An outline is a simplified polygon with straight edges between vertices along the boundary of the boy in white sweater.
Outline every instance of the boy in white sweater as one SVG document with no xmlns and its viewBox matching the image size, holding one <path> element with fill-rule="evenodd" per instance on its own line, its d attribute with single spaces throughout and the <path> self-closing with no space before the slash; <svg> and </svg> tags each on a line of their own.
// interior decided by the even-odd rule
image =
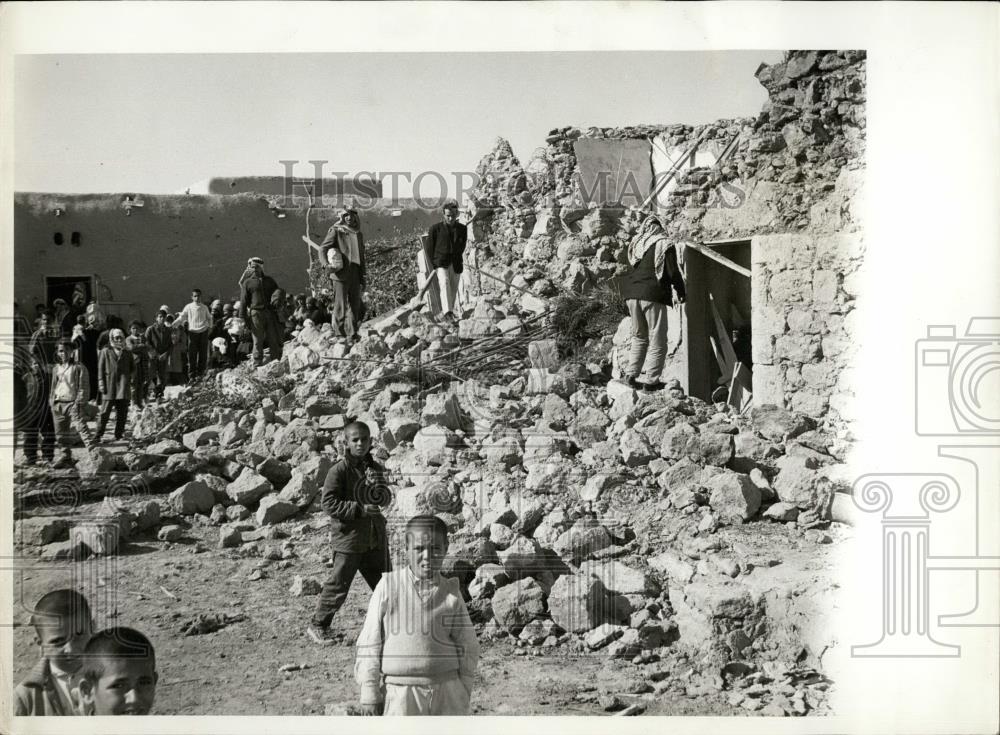
<svg viewBox="0 0 1000 735">
<path fill-rule="evenodd" d="M 420 515 L 409 519 L 405 532 L 408 567 L 385 573 L 373 592 L 364 625 L 358 639 L 355 677 L 361 688 L 360 709 L 364 715 L 467 715 L 470 711 L 470 696 L 480 649 L 457 579 L 441 577 L 440 570 L 448 548 L 447 528 L 442 520 L 432 515 Z"/>
</svg>

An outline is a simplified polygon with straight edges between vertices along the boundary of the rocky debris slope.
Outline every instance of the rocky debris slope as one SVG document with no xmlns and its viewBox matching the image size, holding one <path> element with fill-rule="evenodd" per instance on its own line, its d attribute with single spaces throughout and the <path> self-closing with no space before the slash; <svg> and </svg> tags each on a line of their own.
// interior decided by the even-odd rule
<svg viewBox="0 0 1000 735">
<path fill-rule="evenodd" d="M 601 366 L 564 360 L 550 340 L 531 343 L 528 363 L 507 381 L 491 384 L 473 378 L 429 383 L 415 365 L 429 353 L 473 344 L 500 324 L 524 319 L 523 295 L 513 292 L 504 297 L 486 296 L 467 310 L 457 327 L 438 325 L 403 311 L 367 325 L 353 347 L 333 338 L 328 327 L 304 330 L 286 346 L 285 358 L 251 372 L 246 367 L 218 374 L 218 395 L 241 396 L 284 375 L 290 389 L 273 389 L 253 408 L 214 407 L 211 422 L 118 455 L 98 455 L 102 472 L 117 474 L 127 492 L 109 497 L 96 517 L 79 523 L 25 518 L 18 523 L 18 542 L 51 560 L 113 554 L 137 537 L 176 542 L 193 526 L 217 526 L 220 550 L 279 561 L 295 558 L 295 537 L 320 532 L 328 523 L 317 503 L 327 473 L 342 451 L 342 430 L 349 420 L 364 420 L 373 430 L 377 455 L 393 478 L 394 498 L 387 512 L 395 549 L 401 524 L 414 513 L 433 512 L 446 521 L 453 536 L 444 572 L 460 579 L 474 620 L 486 638 L 514 638 L 524 651 L 567 646 L 644 664 L 686 655 L 699 672 L 714 671 L 734 661 L 749 662 L 741 701 L 749 709 L 769 706 L 757 693 L 765 675 L 779 686 L 790 714 L 814 706 L 781 676 L 761 673 L 766 662 L 820 661 L 829 640 L 806 641 L 780 627 L 787 620 L 820 612 L 789 608 L 769 595 L 774 558 L 759 558 L 737 541 L 773 527 L 784 541 L 816 550 L 833 539 L 827 530 L 845 479 L 831 439 L 809 419 L 775 407 L 757 407 L 747 417 L 685 395 L 676 385 L 655 393 L 638 392 L 609 378 Z M 807 574 L 784 582 L 799 591 L 821 585 Z"/>
</svg>

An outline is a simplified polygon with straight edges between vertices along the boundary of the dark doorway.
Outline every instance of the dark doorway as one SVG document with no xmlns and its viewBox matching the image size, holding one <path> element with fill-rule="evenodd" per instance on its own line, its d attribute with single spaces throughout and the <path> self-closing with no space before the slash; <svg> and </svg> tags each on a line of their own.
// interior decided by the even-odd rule
<svg viewBox="0 0 1000 735">
<path fill-rule="evenodd" d="M 719 360 L 732 362 L 734 356 L 748 371 L 752 370 L 750 325 L 751 279 L 745 275 L 693 248 L 688 248 L 685 253 L 686 266 L 687 306 L 688 391 L 692 395 L 710 402 L 713 395 L 720 387 L 728 395 L 732 373 L 725 376 Z M 748 270 L 751 265 L 750 240 L 734 240 L 707 244 L 703 247 Z"/>
<path fill-rule="evenodd" d="M 75 290 L 83 290 L 88 304 L 93 296 L 92 275 L 78 275 L 76 276 L 45 276 L 46 305 L 50 307 L 56 298 L 63 298 L 67 304 L 71 304 Z"/>
</svg>

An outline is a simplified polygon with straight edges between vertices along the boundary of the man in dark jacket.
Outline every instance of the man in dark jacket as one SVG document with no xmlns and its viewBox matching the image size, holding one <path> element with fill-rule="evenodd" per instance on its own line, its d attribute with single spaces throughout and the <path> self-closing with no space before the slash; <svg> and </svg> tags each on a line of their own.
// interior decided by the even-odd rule
<svg viewBox="0 0 1000 735">
<path fill-rule="evenodd" d="M 658 220 L 650 214 L 640 225 L 629 247 L 628 258 L 633 270 L 622 277 L 621 290 L 629 309 L 632 327 L 630 360 L 625 372 L 629 386 L 650 391 L 661 389 L 664 385 L 660 380 L 666 355 L 667 331 L 666 309 L 674 303 L 673 290 L 677 293 L 678 302 L 683 303 L 686 297 L 684 282 L 678 266 L 675 246 L 668 241 Z"/>
<path fill-rule="evenodd" d="M 428 234 L 431 262 L 437 276 L 443 312 L 455 315 L 457 294 L 459 277 L 463 271 L 463 256 L 467 241 L 467 225 L 458 222 L 458 203 L 454 200 L 448 200 L 443 206 L 443 221 L 432 225 Z"/>
<path fill-rule="evenodd" d="M 167 382 L 167 376 L 170 353 L 173 346 L 171 330 L 166 324 L 167 312 L 161 310 L 157 312 L 154 324 L 147 328 L 145 338 L 149 359 L 151 384 L 156 400 L 162 400 Z"/>
<path fill-rule="evenodd" d="M 370 429 L 365 423 L 356 421 L 345 427 L 347 450 L 343 459 L 331 468 L 327 475 L 321 497 L 322 506 L 332 519 L 331 534 L 333 564 L 329 578 L 324 584 L 316 610 L 306 634 L 319 644 L 330 642 L 344 634 L 333 634 L 328 630 L 333 618 L 346 599 L 355 575 L 360 571 L 372 591 L 384 573 L 391 570 L 385 519 L 380 510 L 390 504 L 391 499 L 383 468 L 372 458 Z"/>
<path fill-rule="evenodd" d="M 263 350 L 266 344 L 271 360 L 281 359 L 282 353 L 282 328 L 279 324 L 271 298 L 279 286 L 273 278 L 264 274 L 262 258 L 253 257 L 248 260 L 247 268 L 240 280 L 241 292 L 239 316 L 247 322 L 253 334 L 253 359 L 256 365 L 264 364 Z"/>
<path fill-rule="evenodd" d="M 54 461 L 56 439 L 54 422 L 47 403 L 51 390 L 52 369 L 55 363 L 55 353 L 60 334 L 52 309 L 44 309 L 40 316 L 39 327 L 31 336 L 28 345 L 28 360 L 23 376 L 25 388 L 25 406 L 23 446 L 26 464 L 33 465 L 37 463 L 39 448 L 44 462 Z"/>
</svg>

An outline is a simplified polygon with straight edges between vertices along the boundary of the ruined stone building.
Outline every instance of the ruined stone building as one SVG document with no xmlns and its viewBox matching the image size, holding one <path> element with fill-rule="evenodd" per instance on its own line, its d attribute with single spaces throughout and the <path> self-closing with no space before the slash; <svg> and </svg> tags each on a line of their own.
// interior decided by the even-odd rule
<svg viewBox="0 0 1000 735">
<path fill-rule="evenodd" d="M 611 128 L 556 128 L 523 167 L 503 139 L 481 162 L 475 228 L 482 253 L 507 265 L 544 293 L 594 288 L 624 271 L 626 209 L 648 202 L 674 240 L 701 244 L 749 272 L 747 276 L 691 247 L 685 253 L 689 303 L 671 314 L 671 355 L 663 377 L 677 377 L 689 393 L 708 400 L 719 374 L 709 338 L 716 335 L 711 298 L 729 334 L 742 328 L 752 335 L 753 402 L 778 404 L 840 425 L 851 418 L 851 361 L 863 250 L 861 189 L 864 173 L 865 127 L 865 56 L 863 52 L 794 51 L 780 63 L 761 66 L 755 74 L 770 98 L 757 116 L 695 126 L 675 124 Z M 628 334 L 625 323 L 616 343 Z"/>
</svg>

